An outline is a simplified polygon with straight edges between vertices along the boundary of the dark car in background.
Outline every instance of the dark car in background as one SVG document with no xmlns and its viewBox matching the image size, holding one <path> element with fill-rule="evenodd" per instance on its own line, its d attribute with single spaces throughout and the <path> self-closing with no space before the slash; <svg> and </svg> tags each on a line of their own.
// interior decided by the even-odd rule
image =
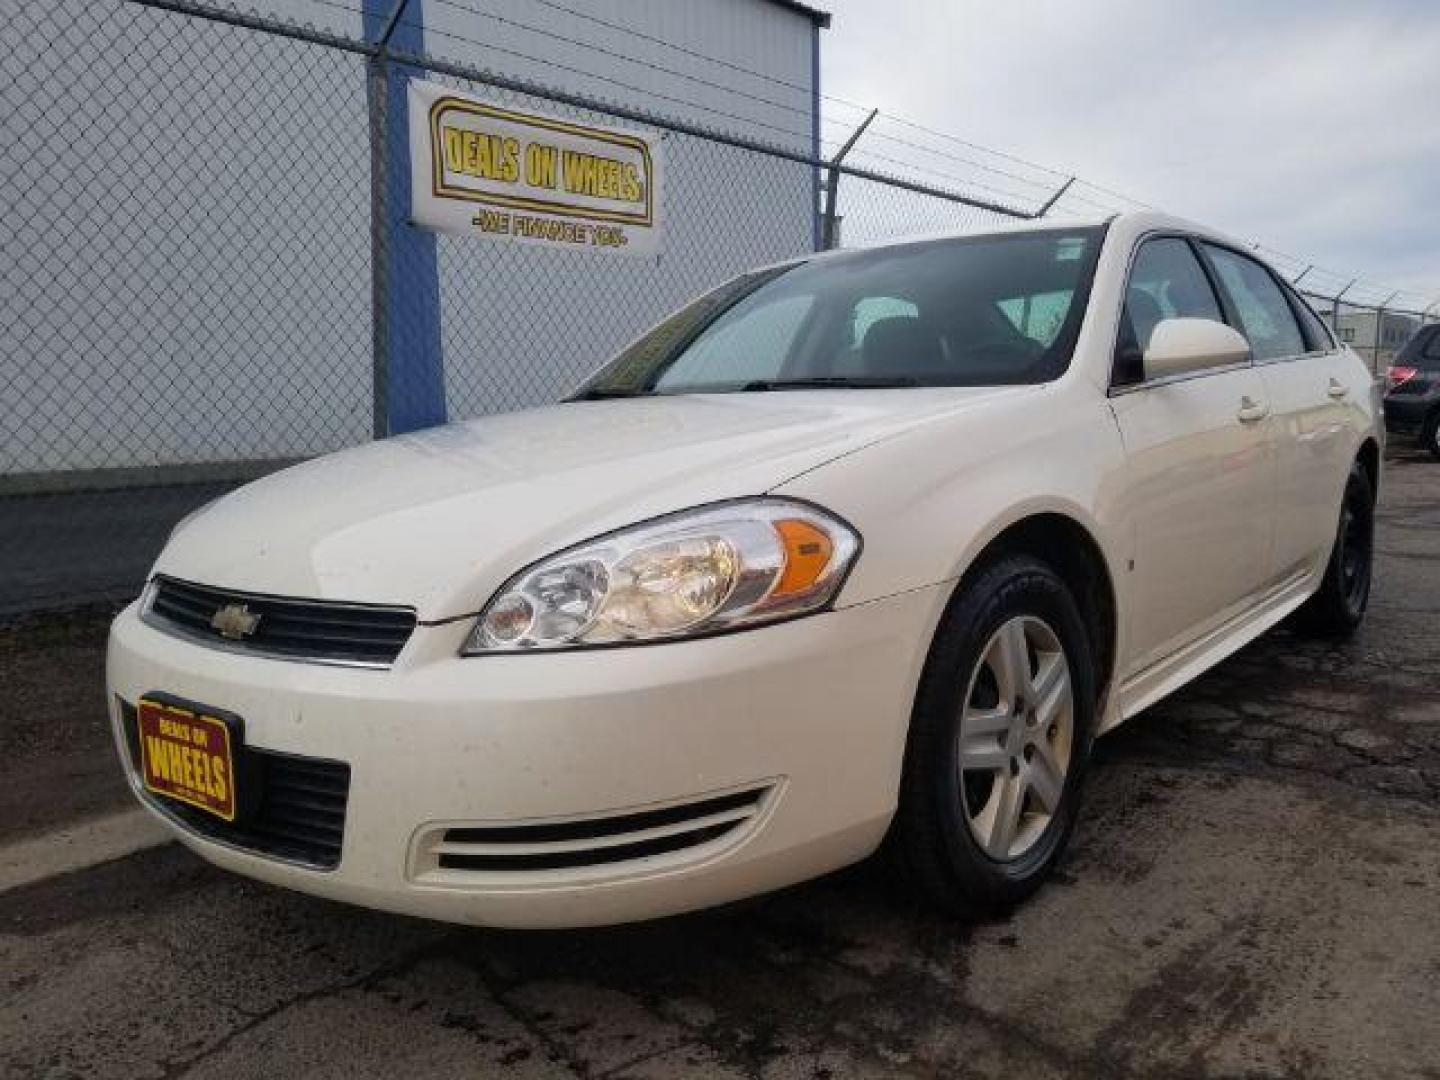
<svg viewBox="0 0 1440 1080">
<path fill-rule="evenodd" d="M 1384 407 L 1386 423 L 1388 431 L 1418 434 L 1423 444 L 1435 457 L 1440 458 L 1440 323 L 1421 328 L 1401 350 L 1388 370 Z"/>
</svg>

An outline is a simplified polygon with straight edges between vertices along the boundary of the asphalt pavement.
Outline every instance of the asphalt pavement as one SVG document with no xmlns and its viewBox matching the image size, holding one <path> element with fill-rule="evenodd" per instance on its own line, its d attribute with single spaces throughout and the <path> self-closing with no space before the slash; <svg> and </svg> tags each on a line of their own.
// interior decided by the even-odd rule
<svg viewBox="0 0 1440 1080">
<path fill-rule="evenodd" d="M 182 484 L 105 490 L 0 496 L 0 618 L 82 604 L 116 600 L 135 595 L 174 525 L 186 514 L 236 486 L 233 482 Z"/>
<path fill-rule="evenodd" d="M 1376 589 L 1366 627 L 1348 643 L 1313 643 L 1278 630 L 1099 744 L 1079 830 L 1058 879 L 1008 919 L 967 927 L 915 907 L 878 860 L 743 906 L 637 926 L 579 932 L 519 933 L 456 928 L 353 909 L 232 877 L 169 844 L 0 893 L 0 1075 L 20 1077 L 661 1077 L 1411 1077 L 1440 1078 L 1440 493 L 1440 465 L 1402 451 L 1389 463 L 1380 519 Z M 0 855 L 61 825 L 103 821 L 127 803 L 103 728 L 100 681 L 106 607 L 94 606 L 63 617 L 27 617 L 0 628 L 0 657 L 7 693 L 0 707 Z"/>
</svg>

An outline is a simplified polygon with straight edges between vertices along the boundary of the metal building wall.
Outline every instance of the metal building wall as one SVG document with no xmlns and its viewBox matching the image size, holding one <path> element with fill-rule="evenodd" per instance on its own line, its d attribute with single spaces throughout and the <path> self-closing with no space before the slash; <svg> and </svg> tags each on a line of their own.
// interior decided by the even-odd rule
<svg viewBox="0 0 1440 1080">
<path fill-rule="evenodd" d="M 344 54 L 108 0 L 0 0 L 0 50 L 6 74 L 0 83 L 0 354 L 0 476 L 306 455 L 364 439 L 370 431 L 368 171 L 364 66 Z"/>
<path fill-rule="evenodd" d="M 789 163 L 666 138 L 665 247 L 658 259 L 642 260 L 605 254 L 505 247 L 468 237 L 440 237 L 439 254 L 442 339 L 450 414 L 453 419 L 552 401 L 642 330 L 697 293 L 750 266 L 800 253 L 813 246 L 813 192 L 805 169 Z M 710 128 L 741 132 L 803 152 L 811 151 L 814 119 L 812 51 L 816 29 L 810 18 L 767 0 L 562 0 L 563 7 L 594 17 L 588 20 L 532 0 L 485 4 L 499 19 L 463 10 L 472 0 L 426 0 L 427 52 L 587 97 L 633 104 Z M 548 103 L 505 94 L 496 98 L 510 107 L 556 113 Z M 638 27 L 646 37 L 623 32 L 617 26 Z"/>
<path fill-rule="evenodd" d="M 0 132 L 12 148 L 0 237 L 0 276 L 8 318 L 0 329 L 8 408 L 0 411 L 0 472 L 7 476 L 305 456 L 367 439 L 371 412 L 369 182 L 365 64 L 345 53 L 110 0 L 59 0 L 46 5 L 0 0 L 1 44 L 11 63 Z M 680 301 L 741 268 L 810 248 L 813 200 L 805 167 L 699 151 L 672 158 L 666 253 L 652 260 L 514 248 L 475 238 L 445 237 L 439 243 L 440 307 L 452 418 L 544 402 Z M 813 22 L 766 0 L 424 0 L 427 52 L 508 75 L 810 150 Z M 247 1 L 234 9 L 288 19 L 355 39 L 363 36 L 360 16 L 314 0 Z M 510 95 L 508 103 L 573 116 L 577 113 Z M 625 33 L 560 10 L 560 6 L 644 33 Z M 66 135 L 70 120 L 85 124 L 84 148 Z M 676 51 L 646 38 L 669 42 L 722 63 Z"/>
<path fill-rule="evenodd" d="M 595 98 L 639 102 L 655 110 L 698 125 L 747 133 L 803 151 L 809 149 L 813 102 L 810 95 L 812 22 L 803 15 L 769 0 L 558 0 L 554 8 L 534 0 L 426 1 L 427 48 L 433 55 L 452 56 L 525 79 Z M 646 36 L 615 30 L 614 26 L 638 28 Z M 502 16 L 507 22 L 478 13 L 481 8 Z M 568 8 L 591 18 L 579 18 L 564 11 Z"/>
</svg>

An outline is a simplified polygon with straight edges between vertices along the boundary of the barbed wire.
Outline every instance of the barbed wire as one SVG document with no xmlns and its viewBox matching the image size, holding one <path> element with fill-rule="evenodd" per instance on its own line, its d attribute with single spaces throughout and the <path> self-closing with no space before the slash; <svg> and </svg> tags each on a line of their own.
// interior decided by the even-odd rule
<svg viewBox="0 0 1440 1080">
<path fill-rule="evenodd" d="M 1078 207 L 1105 214 L 1157 206 L 1052 165 L 1048 165 L 882 109 L 863 139 L 905 149 L 952 168 L 938 168 L 915 160 L 912 156 L 872 149 L 862 143 L 853 150 L 855 160 L 881 162 L 899 172 L 895 180 L 914 175 L 933 177 L 963 192 L 976 190 L 1022 205 L 1040 202 L 1074 175 L 1056 210 Z M 833 153 L 859 120 L 834 116 L 828 108 L 816 119 L 812 109 L 623 52 L 592 39 L 565 34 L 461 0 L 430 0 L 434 4 L 698 86 L 807 119 L 823 128 L 846 134 L 821 134 L 822 158 Z M 757 128 L 793 139 L 811 140 L 816 132 L 761 119 L 676 95 L 641 87 L 613 76 L 444 28 L 401 20 L 400 25 L 475 48 L 590 79 L 629 93 L 714 116 L 745 128 Z M 528 0 L 531 4 L 625 37 L 646 42 L 675 55 L 710 64 L 853 113 L 871 112 L 865 105 L 829 91 L 816 95 L 812 86 L 736 62 L 556 0 Z M 1440 286 L 1432 297 L 1416 288 L 1394 289 L 1363 276 L 1332 270 L 1269 245 L 1251 244 L 1312 294 L 1329 298 L 1342 294 L 1345 301 L 1414 305 L 1417 314 L 1440 307 Z M 333 0 L 305 0 L 310 4 L 365 19 L 362 7 Z M 1027 194 L 966 173 L 970 169 L 1036 190 Z M 1006 162 L 1037 176 L 989 163 L 985 159 Z M 896 128 L 919 134 L 933 143 L 895 133 Z M 962 147 L 969 155 L 957 153 L 947 147 Z"/>
<path fill-rule="evenodd" d="M 506 26 L 613 58 L 621 62 L 683 80 L 813 120 L 815 111 L 809 106 L 802 107 L 712 81 L 688 72 L 676 70 L 633 55 L 622 53 L 593 42 L 578 39 L 451 0 L 432 0 L 438 4 L 481 17 Z M 480 41 L 453 34 L 448 35 L 489 48 L 495 47 L 492 43 Z M 821 115 L 820 122 L 843 126 L 841 121 Z M 427 32 L 438 33 L 437 28 L 429 25 Z"/>
<path fill-rule="evenodd" d="M 645 98 L 657 99 L 724 118 L 743 125 L 757 127 L 810 142 L 814 132 L 780 126 L 697 102 L 645 88 L 596 72 L 562 63 L 551 57 L 539 57 L 505 46 L 434 27 L 401 20 L 400 26 L 457 41 L 485 50 L 505 55 L 549 68 L 563 71 L 620 88 Z"/>
<path fill-rule="evenodd" d="M 808 97 L 813 93 L 813 87 L 776 76 L 657 37 L 632 26 L 619 24 L 551 0 L 529 0 L 535 4 L 604 27 L 627 36 L 652 43 L 681 54 L 741 73 L 766 82 L 803 93 Z M 867 107 L 832 94 L 821 93 L 822 100 L 863 112 L 869 112 Z M 482 14 L 480 10 L 460 3 L 456 0 L 433 0 L 443 5 Z"/>
</svg>

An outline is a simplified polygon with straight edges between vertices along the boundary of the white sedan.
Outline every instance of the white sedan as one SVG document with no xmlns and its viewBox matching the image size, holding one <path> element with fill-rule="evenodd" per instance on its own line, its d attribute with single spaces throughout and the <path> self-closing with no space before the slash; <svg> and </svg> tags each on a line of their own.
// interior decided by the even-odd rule
<svg viewBox="0 0 1440 1080">
<path fill-rule="evenodd" d="M 1351 632 L 1366 610 L 1382 435 L 1373 378 L 1288 285 L 1248 251 L 1198 227 L 1157 215 L 1126 215 L 1095 225 L 1032 227 L 820 255 L 746 274 L 701 297 L 634 343 L 565 403 L 386 440 L 292 467 L 226 496 L 177 526 L 140 598 L 115 620 L 108 654 L 109 705 L 123 764 L 138 799 L 204 858 L 240 873 L 327 897 L 436 919 L 524 928 L 599 924 L 661 916 L 768 891 L 861 860 L 885 843 L 923 896 L 961 915 L 1006 908 L 1033 892 L 1058 860 L 1071 834 L 1092 739 L 1145 709 L 1290 615 L 1304 631 Z"/>
</svg>

